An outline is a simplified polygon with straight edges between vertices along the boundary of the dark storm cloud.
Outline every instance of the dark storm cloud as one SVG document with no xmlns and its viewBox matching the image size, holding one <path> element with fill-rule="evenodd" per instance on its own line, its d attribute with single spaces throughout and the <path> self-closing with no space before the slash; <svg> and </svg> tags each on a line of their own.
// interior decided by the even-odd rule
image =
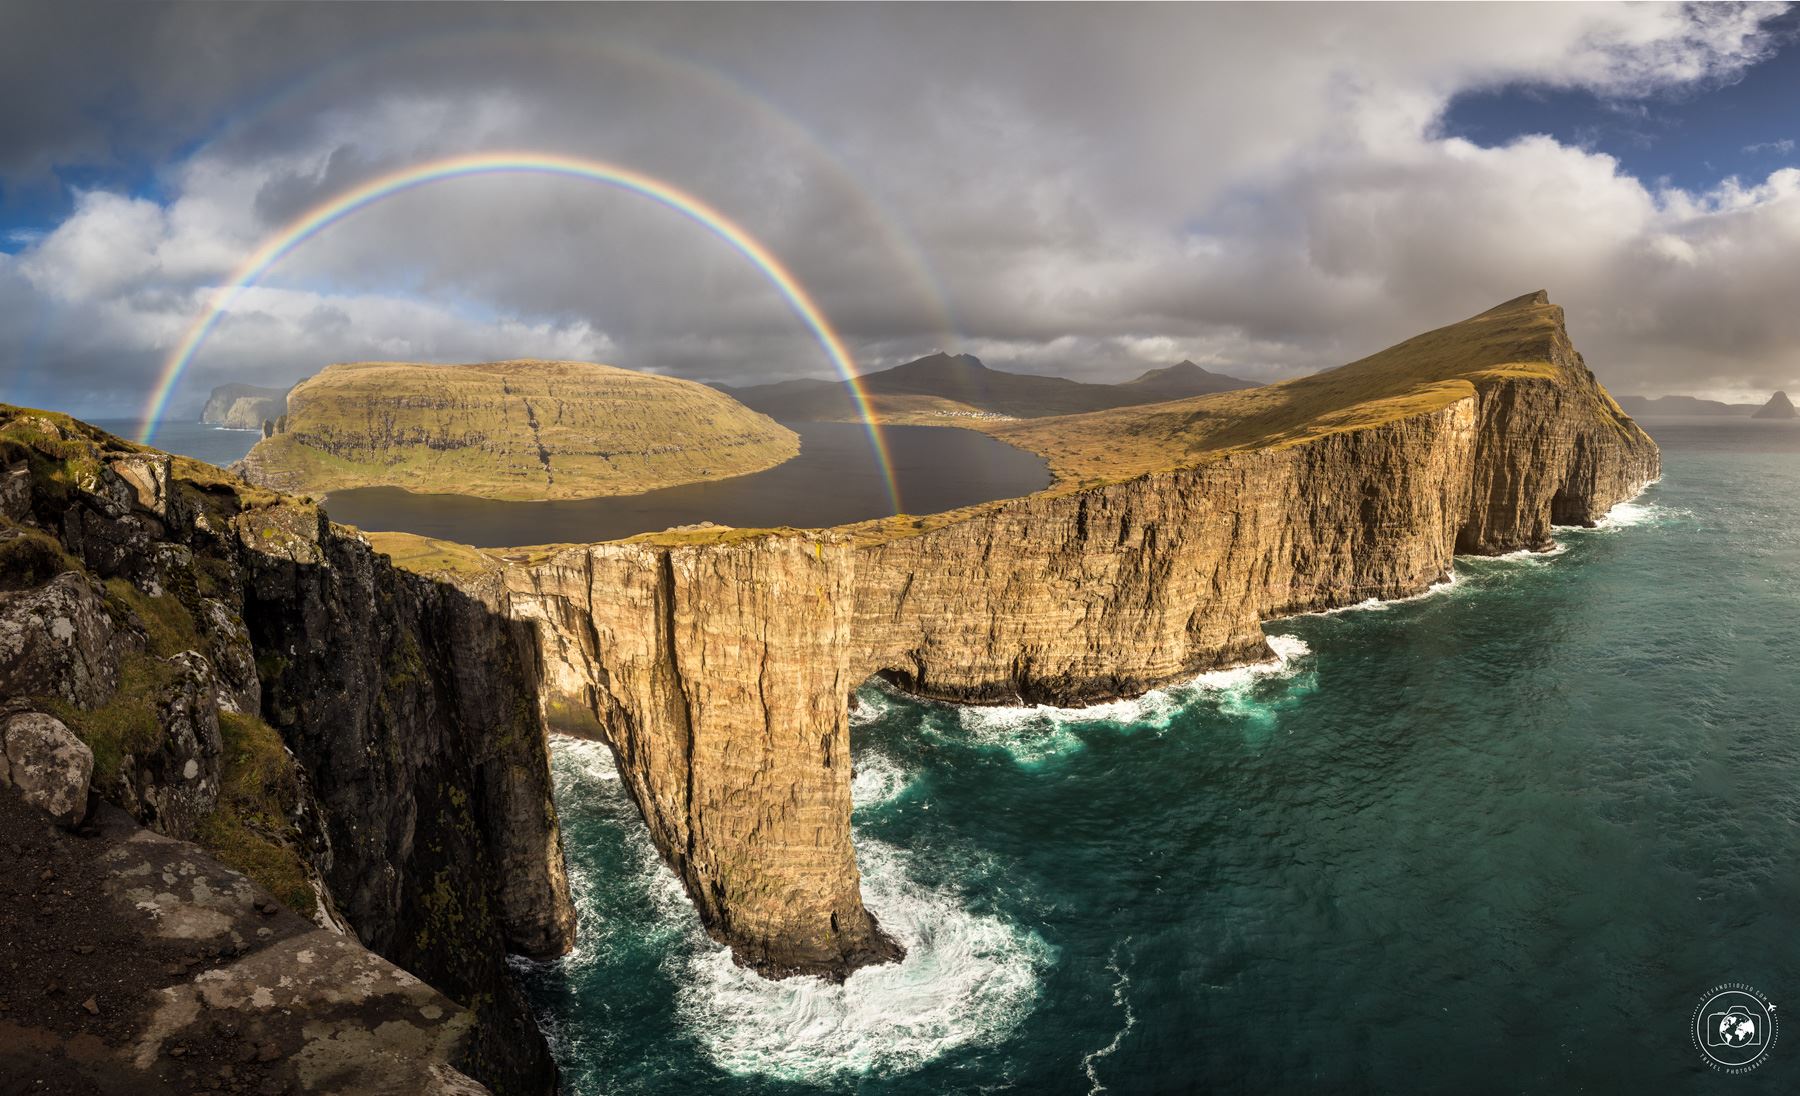
<svg viewBox="0 0 1800 1096">
<path fill-rule="evenodd" d="M 1593 89 L 1617 98 L 1724 79 L 1767 53 L 1757 9 L 1595 6 L 1013 8 L 912 6 L 89 5 L 13 3 L 0 8 L 0 213 L 59 198 L 45 236 L 0 259 L 0 348 L 8 394 L 133 404 L 212 286 L 271 232 L 314 203 L 386 171 L 457 152 L 520 148 L 602 158 L 672 181 L 730 214 L 790 265 L 870 367 L 940 348 L 973 350 L 997 364 L 1107 378 L 1188 357 L 1267 379 L 1338 362 L 1540 286 L 1566 305 L 1591 362 L 1621 390 L 1750 390 L 1794 382 L 1800 324 L 1780 302 L 1800 291 L 1800 272 L 1781 260 L 1800 239 L 1799 185 L 1791 172 L 1702 195 L 1657 192 L 1598 155 L 1538 138 L 1491 150 L 1439 136 L 1435 124 L 1457 91 L 1521 80 Z M 765 279 L 715 239 L 644 199 L 564 180 L 505 178 L 438 183 L 368 209 L 299 248 L 222 326 L 195 365 L 188 394 L 225 379 L 283 380 L 332 359 L 378 355 L 446 360 L 551 352 L 736 382 L 825 371 L 824 358 Z M 61 190 L 56 169 L 88 189 Z"/>
</svg>

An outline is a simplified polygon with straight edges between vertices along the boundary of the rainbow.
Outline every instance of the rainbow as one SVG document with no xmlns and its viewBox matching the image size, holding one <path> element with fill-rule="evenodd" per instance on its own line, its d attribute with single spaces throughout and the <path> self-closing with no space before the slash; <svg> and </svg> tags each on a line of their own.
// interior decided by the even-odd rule
<svg viewBox="0 0 1800 1096">
<path fill-rule="evenodd" d="M 567 177 L 606 184 L 650 199 L 707 228 L 752 263 L 767 278 L 810 331 L 850 391 L 863 419 L 895 513 L 902 512 L 897 484 L 879 422 L 862 387 L 851 356 L 811 296 L 786 267 L 758 241 L 714 207 L 672 185 L 639 172 L 594 159 L 537 153 L 490 152 L 432 160 L 382 175 L 309 209 L 266 241 L 235 270 L 224 285 L 214 290 L 206 307 L 170 354 L 142 415 L 138 440 L 147 445 L 153 438 L 174 388 L 207 338 L 246 291 L 293 250 L 341 220 L 384 199 L 435 182 L 480 175 L 529 174 Z"/>
</svg>

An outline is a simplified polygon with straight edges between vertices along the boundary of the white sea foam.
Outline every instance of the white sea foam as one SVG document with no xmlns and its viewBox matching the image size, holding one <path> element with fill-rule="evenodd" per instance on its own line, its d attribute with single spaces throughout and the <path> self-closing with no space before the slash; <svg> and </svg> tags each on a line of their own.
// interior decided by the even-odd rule
<svg viewBox="0 0 1800 1096">
<path fill-rule="evenodd" d="M 866 901 L 884 928 L 908 949 L 903 962 L 862 968 L 838 986 L 812 976 L 770 981 L 733 964 L 729 951 L 706 941 L 684 961 L 677 1015 L 717 1065 L 731 1072 L 815 1082 L 912 1071 L 955 1047 L 999 1042 L 1027 1016 L 1038 995 L 1039 973 L 1052 959 L 1052 950 L 1035 935 L 995 917 L 970 913 L 954 893 L 920 887 L 906 873 L 904 856 L 890 846 L 865 838 L 858 841 Z"/>
<path fill-rule="evenodd" d="M 852 727 L 872 724 L 880 719 L 893 709 L 893 702 L 882 683 L 877 678 L 871 684 L 856 691 L 856 705 L 849 713 L 849 721 Z"/>
<path fill-rule="evenodd" d="M 1084 1056 L 1082 1063 L 1083 1070 L 1090 1083 L 1089 1096 L 1096 1096 L 1107 1091 L 1098 1074 L 1099 1060 L 1115 1054 L 1128 1032 L 1135 1026 L 1135 1014 L 1129 999 L 1130 980 L 1119 964 L 1116 947 L 1108 963 L 1108 970 L 1114 973 L 1113 998 L 1114 1006 L 1122 1011 L 1123 1024 L 1108 1044 Z M 1123 944 L 1129 944 L 1131 938 L 1127 937 Z"/>
<path fill-rule="evenodd" d="M 1150 691 L 1136 698 L 1071 708 L 1043 705 L 1011 706 L 967 706 L 954 709 L 956 725 L 953 731 L 960 740 L 1004 749 L 1021 765 L 1033 766 L 1082 748 L 1084 741 L 1074 728 L 1080 725 L 1102 723 L 1131 728 L 1164 729 L 1185 705 L 1202 693 L 1237 693 L 1264 679 L 1291 676 L 1299 671 L 1297 663 L 1311 653 L 1308 645 L 1297 636 L 1273 635 L 1266 637 L 1275 657 L 1263 662 L 1203 673 L 1188 681 Z M 945 728 L 928 722 L 940 734 Z"/>
<path fill-rule="evenodd" d="M 852 801 L 855 810 L 872 809 L 893 800 L 903 793 L 911 780 L 911 774 L 886 755 L 870 749 L 855 757 L 852 784 Z"/>
<path fill-rule="evenodd" d="M 797 1081 L 822 1081 L 911 1071 L 955 1047 L 999 1042 L 1035 1007 L 1041 973 L 1054 951 L 1033 933 L 992 916 L 971 913 L 953 891 L 922 887 L 910 877 L 904 852 L 863 836 L 857 840 L 865 901 L 885 930 L 908 949 L 903 962 L 860 969 L 839 986 L 813 976 L 770 981 L 734 964 L 729 951 L 706 936 L 680 881 L 658 856 L 621 785 L 610 751 L 601 744 L 554 736 L 552 754 L 560 800 L 587 798 L 590 807 L 619 815 L 629 856 L 628 884 L 648 898 L 656 914 L 650 944 L 667 949 L 666 967 L 677 986 L 677 1019 L 717 1065 L 733 1073 L 767 1075 Z M 576 968 L 603 960 L 613 949 L 645 946 L 645 927 L 636 920 L 616 925 L 587 916 L 575 951 L 557 962 Z M 876 752 L 858 759 L 859 779 L 896 793 L 904 788 L 905 771 Z M 578 856 L 570 859 L 571 887 L 578 909 L 592 911 L 599 886 L 619 887 L 620 880 L 592 878 Z"/>
<path fill-rule="evenodd" d="M 1294 615 L 1298 616 L 1331 616 L 1354 612 L 1384 611 L 1392 606 L 1421 600 L 1449 592 L 1458 586 L 1461 580 L 1453 569 L 1442 578 L 1428 586 L 1426 590 L 1418 594 L 1392 599 L 1369 598 L 1351 605 Z"/>
</svg>

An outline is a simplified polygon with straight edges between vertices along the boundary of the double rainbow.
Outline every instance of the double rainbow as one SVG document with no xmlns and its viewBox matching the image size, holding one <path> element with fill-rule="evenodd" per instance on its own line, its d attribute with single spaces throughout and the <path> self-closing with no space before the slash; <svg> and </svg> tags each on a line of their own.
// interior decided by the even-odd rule
<svg viewBox="0 0 1800 1096">
<path fill-rule="evenodd" d="M 779 259 L 718 209 L 672 185 L 639 172 L 597 160 L 536 153 L 494 152 L 438 159 L 385 174 L 311 208 L 265 242 L 211 296 L 210 301 L 169 356 L 141 417 L 138 441 L 150 443 L 174 389 L 201 346 L 246 290 L 255 285 L 274 265 L 306 241 L 345 218 L 388 197 L 435 182 L 479 175 L 528 174 L 568 177 L 606 184 L 650 199 L 703 226 L 744 256 L 766 277 L 810 331 L 850 391 L 863 420 L 895 513 L 901 512 L 899 494 L 884 438 L 848 351 L 811 296 Z"/>
</svg>

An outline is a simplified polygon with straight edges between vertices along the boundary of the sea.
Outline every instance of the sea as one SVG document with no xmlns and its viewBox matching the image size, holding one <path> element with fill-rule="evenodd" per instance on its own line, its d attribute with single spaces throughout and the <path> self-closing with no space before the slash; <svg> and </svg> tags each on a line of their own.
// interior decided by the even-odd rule
<svg viewBox="0 0 1800 1096">
<path fill-rule="evenodd" d="M 603 746 L 558 738 L 552 760 L 580 926 L 580 944 L 561 961 L 519 964 L 573 1094 L 1302 1093 L 1767 1093 L 1800 1091 L 1800 1026 L 1779 1023 L 1800 1001 L 1800 423 L 1671 419 L 1645 423 L 1664 449 L 1665 477 L 1591 529 L 1559 530 L 1554 552 L 1457 561 L 1453 579 L 1419 598 L 1267 623 L 1276 660 L 1089 709 L 951 707 L 865 685 L 853 721 L 855 830 L 867 904 L 909 951 L 903 963 L 859 971 L 842 984 L 751 975 L 706 936 L 674 877 L 659 860 Z M 1776 1005 L 1773 1044 L 1753 1071 L 1730 1076 L 1706 1065 L 1693 1035 L 1694 1013 L 1716 986 L 1747 984 Z"/>
</svg>

